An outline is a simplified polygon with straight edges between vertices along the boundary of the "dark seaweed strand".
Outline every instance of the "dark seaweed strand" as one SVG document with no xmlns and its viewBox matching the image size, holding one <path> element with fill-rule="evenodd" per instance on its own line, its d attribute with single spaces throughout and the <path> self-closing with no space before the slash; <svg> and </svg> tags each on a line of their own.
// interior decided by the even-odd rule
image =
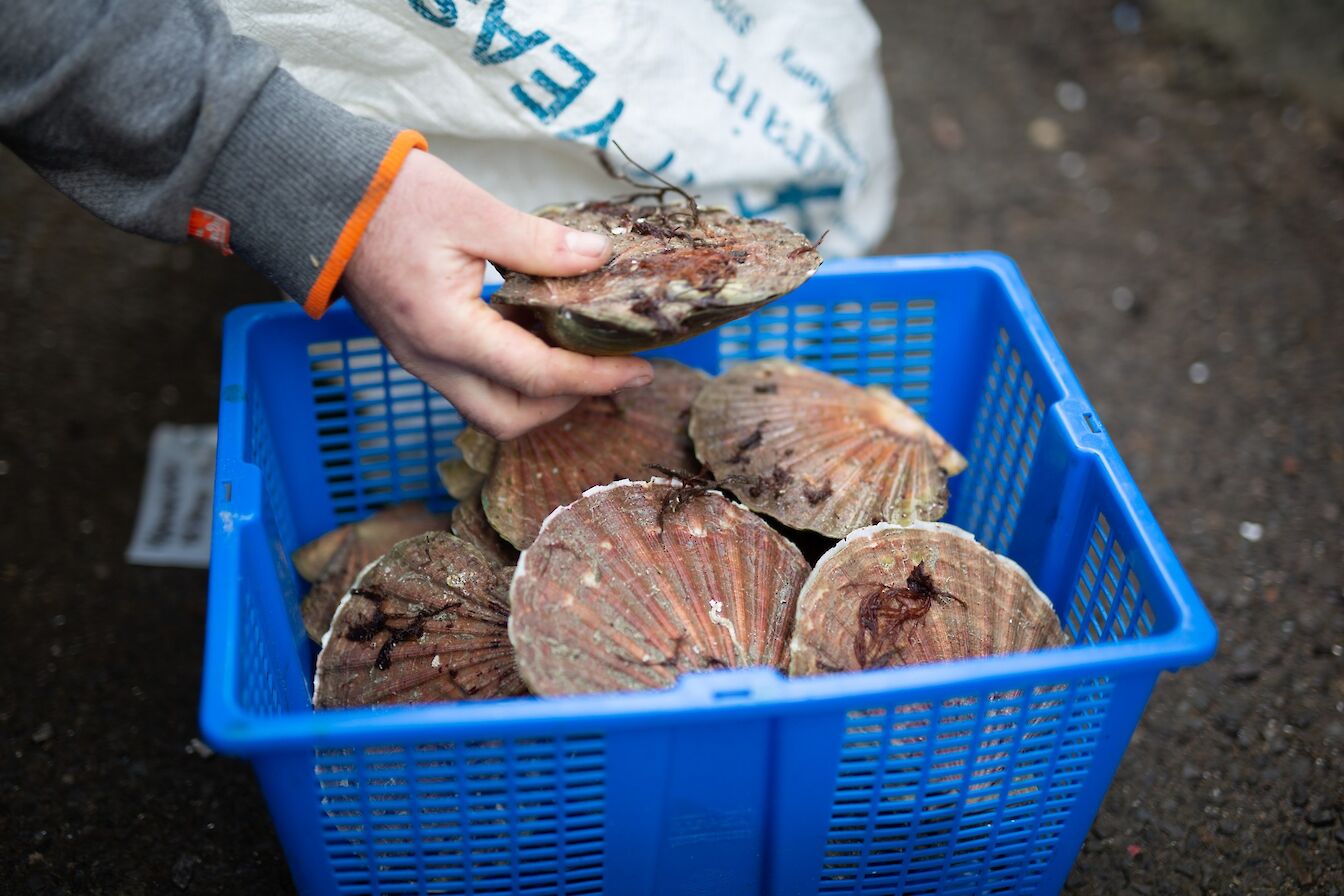
<svg viewBox="0 0 1344 896">
<path fill-rule="evenodd" d="M 365 623 L 351 627 L 344 635 L 346 639 L 354 642 L 361 643 L 371 639 L 384 630 L 387 619 L 381 608 L 375 608 L 373 617 Z"/>
<path fill-rule="evenodd" d="M 652 178 L 662 185 L 661 189 L 655 187 L 653 192 L 635 195 L 653 196 L 661 204 L 665 204 L 664 197 L 669 192 L 677 193 L 684 198 L 689 206 L 692 226 L 700 226 L 699 210 L 694 196 L 681 187 L 674 184 L 636 162 L 627 154 L 617 141 L 612 139 L 611 143 L 630 164 L 644 174 Z M 597 157 L 605 172 L 610 176 L 644 190 L 650 189 L 650 185 L 641 183 L 622 172 L 616 171 L 604 154 L 598 152 Z"/>
<path fill-rule="evenodd" d="M 787 258 L 794 259 L 806 251 L 810 250 L 815 251 L 820 247 L 829 232 L 829 229 L 822 233 L 820 237 L 814 242 L 809 241 L 808 245 L 799 247 L 789 252 Z"/>
<path fill-rule="evenodd" d="M 648 468 L 682 483 L 678 486 L 673 486 L 663 499 L 657 519 L 661 531 L 667 517 L 674 514 L 696 497 L 702 496 L 710 490 L 729 488 L 735 483 L 746 482 L 745 476 L 730 476 L 723 479 L 715 479 L 706 475 L 706 471 L 694 474 L 689 474 L 671 469 L 660 464 L 649 464 Z"/>
<path fill-rule="evenodd" d="M 942 603 L 953 601 L 966 608 L 965 602 L 951 593 L 937 587 L 922 561 L 911 570 L 904 587 L 897 588 L 889 585 L 879 585 L 861 599 L 857 613 L 858 628 L 855 634 L 854 653 L 861 669 L 890 665 L 902 653 L 901 636 L 907 625 L 917 623 L 927 615 L 935 601 Z M 881 648 L 882 652 L 869 659 L 869 646 Z"/>
<path fill-rule="evenodd" d="M 390 667 L 392 650 L 397 644 L 407 641 L 419 639 L 424 633 L 426 619 L 434 613 L 426 609 L 420 611 L 412 621 L 400 629 L 388 629 L 389 636 L 380 649 L 374 665 L 379 671 L 384 671 Z"/>
</svg>

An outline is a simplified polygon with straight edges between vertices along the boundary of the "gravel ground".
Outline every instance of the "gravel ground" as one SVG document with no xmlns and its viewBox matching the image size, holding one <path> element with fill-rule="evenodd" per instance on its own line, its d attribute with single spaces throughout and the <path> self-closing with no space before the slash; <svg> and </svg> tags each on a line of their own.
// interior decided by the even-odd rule
<svg viewBox="0 0 1344 896">
<path fill-rule="evenodd" d="M 1161 680 L 1068 883 L 1067 893 L 1338 893 L 1344 877 L 1344 396 L 1344 146 L 1338 126 L 1204 40 L 1180 36 L 1129 4 L 931 3 L 876 3 L 905 170 L 896 226 L 883 252 L 995 248 L 1014 257 L 1194 583 L 1217 617 L 1223 639 L 1215 661 Z M 0 609 L 8 657 L 1 668 L 0 893 L 288 893 L 288 872 L 247 766 L 193 749 L 205 596 L 204 573 L 127 567 L 122 561 L 153 424 L 214 419 L 221 317 L 228 307 L 274 294 L 246 268 L 193 247 L 167 247 L 109 230 L 57 195 L 9 155 L 0 153 L 0 503 L 0 580 L 8 594 Z"/>
</svg>

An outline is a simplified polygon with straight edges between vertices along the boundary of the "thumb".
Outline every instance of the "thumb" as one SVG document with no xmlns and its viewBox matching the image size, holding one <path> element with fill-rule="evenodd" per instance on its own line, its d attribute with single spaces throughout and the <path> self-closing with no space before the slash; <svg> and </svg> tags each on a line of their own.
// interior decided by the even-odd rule
<svg viewBox="0 0 1344 896">
<path fill-rule="evenodd" d="M 573 229 L 534 215 L 523 213 L 481 191 L 473 217 L 475 226 L 468 227 L 459 235 L 458 248 L 477 257 L 488 259 L 507 269 L 542 276 L 572 276 L 598 269 L 611 257 L 611 245 L 607 234 Z"/>
</svg>

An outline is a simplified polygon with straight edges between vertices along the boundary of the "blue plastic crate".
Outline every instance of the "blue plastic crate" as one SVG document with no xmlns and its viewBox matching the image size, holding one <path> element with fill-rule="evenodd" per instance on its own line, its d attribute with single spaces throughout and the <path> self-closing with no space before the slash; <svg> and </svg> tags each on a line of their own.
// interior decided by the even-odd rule
<svg viewBox="0 0 1344 896">
<path fill-rule="evenodd" d="M 210 595 L 201 724 L 215 748 L 253 760 L 298 887 L 303 893 L 586 894 L 885 894 L 1056 893 L 1069 870 L 1160 671 L 1203 661 L 1214 649 L 1216 632 L 1010 261 L 995 254 L 833 261 L 797 292 L 737 323 L 660 353 L 714 371 L 755 358 L 782 354 L 857 382 L 885 384 L 918 409 L 969 458 L 969 470 L 952 480 L 950 520 L 1019 562 L 1051 599 L 1076 646 L 1055 651 L 789 681 L 766 669 L 689 675 L 667 692 L 314 713 L 309 702 L 315 652 L 297 615 L 301 585 L 288 557 L 296 545 L 388 502 L 422 497 L 447 505 L 433 465 L 456 454 L 452 440 L 462 423 L 450 405 L 395 365 L 345 305 L 313 323 L 293 304 L 253 306 L 231 314 L 226 327 Z"/>
</svg>

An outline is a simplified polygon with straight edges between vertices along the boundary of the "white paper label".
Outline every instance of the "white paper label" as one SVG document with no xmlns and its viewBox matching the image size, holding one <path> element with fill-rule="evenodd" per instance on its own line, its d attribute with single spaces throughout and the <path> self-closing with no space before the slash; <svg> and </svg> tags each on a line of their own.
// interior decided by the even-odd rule
<svg viewBox="0 0 1344 896">
<path fill-rule="evenodd" d="M 151 440 L 146 472 L 132 540 L 126 551 L 126 562 L 141 565 L 205 568 L 209 562 L 216 438 L 217 430 L 215 425 L 181 425 L 164 423 L 157 426 Z"/>
</svg>

